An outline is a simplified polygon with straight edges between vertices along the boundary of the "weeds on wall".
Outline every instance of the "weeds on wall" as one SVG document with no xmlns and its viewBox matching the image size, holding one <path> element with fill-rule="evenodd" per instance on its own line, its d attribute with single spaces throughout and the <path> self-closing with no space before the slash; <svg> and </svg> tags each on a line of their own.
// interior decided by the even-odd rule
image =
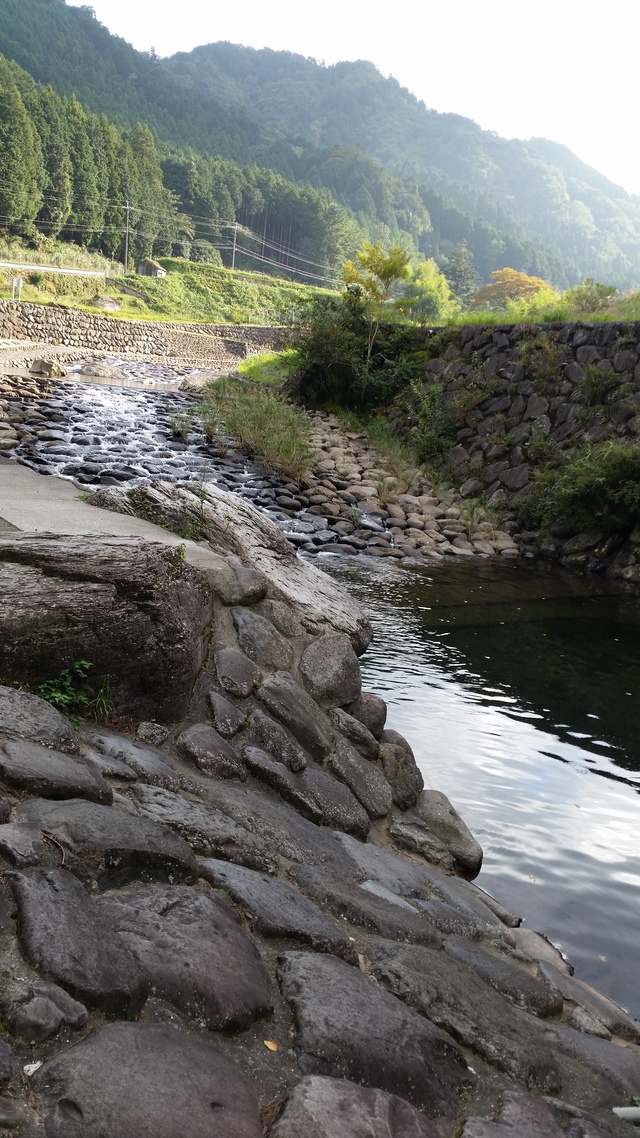
<svg viewBox="0 0 640 1138">
<path fill-rule="evenodd" d="M 560 462 L 537 471 L 535 491 L 521 506 L 522 516 L 531 524 L 547 529 L 556 522 L 568 521 L 578 529 L 602 528 L 611 530 L 633 526 L 640 521 L 640 443 L 629 444 L 609 442 L 597 445 L 586 443 L 561 457 Z"/>
</svg>

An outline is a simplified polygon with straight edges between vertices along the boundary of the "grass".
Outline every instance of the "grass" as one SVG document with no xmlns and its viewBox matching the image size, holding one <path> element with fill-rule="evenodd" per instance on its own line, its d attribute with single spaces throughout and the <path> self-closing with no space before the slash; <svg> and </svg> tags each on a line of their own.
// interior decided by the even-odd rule
<svg viewBox="0 0 640 1138">
<path fill-rule="evenodd" d="M 298 352 L 293 348 L 282 352 L 274 353 L 263 353 L 249 358 L 241 363 L 238 369 L 242 376 L 255 382 L 279 386 L 292 376 L 298 367 L 299 357 Z"/>
<path fill-rule="evenodd" d="M 280 398 L 268 385 L 260 386 L 229 379 L 221 379 L 206 385 L 200 410 L 204 429 L 211 438 L 222 426 L 230 437 L 236 439 L 269 468 L 294 480 L 299 480 L 314 464 L 314 454 L 309 442 L 309 423 L 305 412 Z"/>
</svg>

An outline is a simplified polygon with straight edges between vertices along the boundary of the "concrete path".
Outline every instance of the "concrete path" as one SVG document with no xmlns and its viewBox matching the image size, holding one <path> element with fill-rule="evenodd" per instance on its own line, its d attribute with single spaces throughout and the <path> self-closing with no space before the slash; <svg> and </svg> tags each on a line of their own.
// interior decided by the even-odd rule
<svg viewBox="0 0 640 1138">
<path fill-rule="evenodd" d="M 46 532 L 62 534 L 78 534 L 95 533 L 124 536 L 135 536 L 173 546 L 184 545 L 186 559 L 190 564 L 203 568 L 219 565 L 219 557 L 206 548 L 144 520 L 95 507 L 82 500 L 79 489 L 69 481 L 51 476 L 43 476 L 25 466 L 0 458 L 0 531 Z"/>
</svg>

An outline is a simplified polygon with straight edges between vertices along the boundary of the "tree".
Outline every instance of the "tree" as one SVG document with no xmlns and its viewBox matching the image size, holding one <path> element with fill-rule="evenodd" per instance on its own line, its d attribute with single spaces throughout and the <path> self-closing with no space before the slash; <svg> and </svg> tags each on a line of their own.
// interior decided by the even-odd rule
<svg viewBox="0 0 640 1138">
<path fill-rule="evenodd" d="M 17 88 L 0 88 L 0 169 L 2 173 L 0 180 L 0 225 L 16 233 L 28 233 L 38 212 L 42 200 L 40 187 L 41 183 L 42 161 L 39 138 L 34 128 Z"/>
<path fill-rule="evenodd" d="M 458 307 L 447 280 L 443 273 L 439 272 L 435 260 L 429 259 L 418 266 L 412 273 L 405 287 L 403 297 L 397 303 L 398 308 L 412 319 L 422 324 L 445 320 L 454 314 Z"/>
<path fill-rule="evenodd" d="M 506 309 L 510 303 L 540 299 L 540 293 L 548 293 L 550 300 L 554 295 L 553 290 L 547 282 L 538 277 L 534 277 L 510 268 L 505 268 L 491 273 L 491 283 L 482 286 L 475 295 L 470 305 L 470 310 L 497 310 Z"/>
<path fill-rule="evenodd" d="M 591 314 L 606 311 L 621 294 L 615 286 L 608 286 L 591 278 L 587 278 L 582 284 L 571 289 L 564 293 L 562 297 L 562 303 L 567 305 L 572 311 L 579 315 Z"/>
<path fill-rule="evenodd" d="M 368 376 L 373 349 L 383 314 L 383 305 L 389 300 L 392 287 L 399 282 L 406 279 L 409 274 L 409 256 L 400 246 L 394 245 L 384 253 L 381 241 L 374 245 L 365 242 L 362 249 L 356 253 L 355 260 L 345 262 L 340 275 L 349 293 L 362 304 L 362 314 L 368 325 L 367 348 L 365 370 L 365 383 Z"/>
<path fill-rule="evenodd" d="M 453 293 L 463 306 L 468 305 L 477 289 L 481 279 L 474 262 L 473 256 L 469 250 L 466 240 L 461 240 L 453 249 L 443 268 L 443 273 L 448 282 Z"/>
</svg>

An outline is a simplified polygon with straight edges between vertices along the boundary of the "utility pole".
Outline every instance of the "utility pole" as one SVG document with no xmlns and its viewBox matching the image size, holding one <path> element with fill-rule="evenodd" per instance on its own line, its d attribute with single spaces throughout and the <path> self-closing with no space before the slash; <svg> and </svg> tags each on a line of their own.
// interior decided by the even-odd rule
<svg viewBox="0 0 640 1138">
<path fill-rule="evenodd" d="M 129 244 L 130 222 L 130 215 L 131 205 L 128 199 L 125 203 L 126 222 L 125 239 L 125 275 L 128 275 L 129 261 Z"/>
<path fill-rule="evenodd" d="M 233 232 L 233 240 L 232 263 L 232 270 L 236 269 L 235 268 L 236 253 L 237 243 L 237 223 L 234 223 Z"/>
</svg>

